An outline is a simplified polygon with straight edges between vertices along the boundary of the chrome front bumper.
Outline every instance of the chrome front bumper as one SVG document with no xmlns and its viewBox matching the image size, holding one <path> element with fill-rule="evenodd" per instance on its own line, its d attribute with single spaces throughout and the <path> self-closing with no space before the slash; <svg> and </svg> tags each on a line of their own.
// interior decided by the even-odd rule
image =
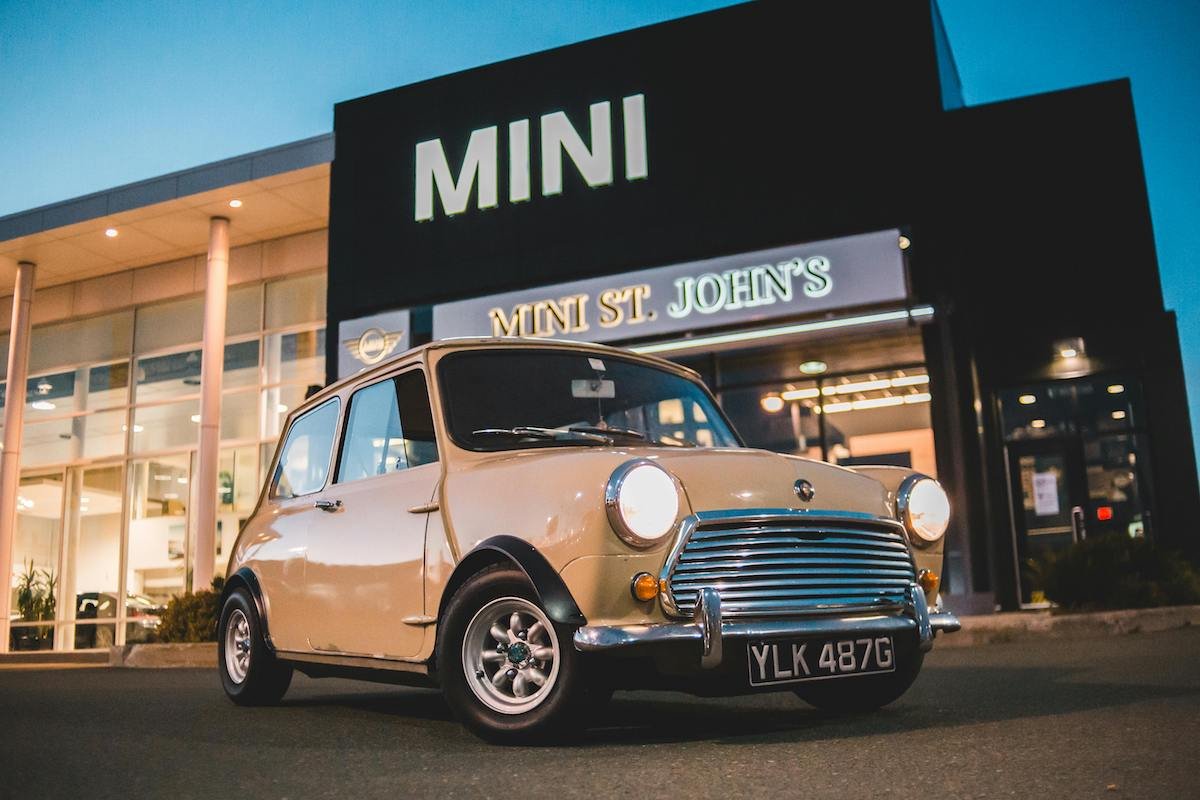
<svg viewBox="0 0 1200 800">
<path fill-rule="evenodd" d="M 717 589 L 708 586 L 701 590 L 692 622 L 622 626 L 582 626 L 574 634 L 574 645 L 582 652 L 608 652 L 634 646 L 693 641 L 700 643 L 701 666 L 707 669 L 716 668 L 723 660 L 723 639 L 757 639 L 794 636 L 832 635 L 855 633 L 917 633 L 921 651 L 931 650 L 935 631 L 956 632 L 962 626 L 955 615 L 946 611 L 930 612 L 922 589 L 915 582 L 906 590 L 904 607 L 896 614 L 812 617 L 730 622 L 722 621 L 720 596 Z"/>
</svg>

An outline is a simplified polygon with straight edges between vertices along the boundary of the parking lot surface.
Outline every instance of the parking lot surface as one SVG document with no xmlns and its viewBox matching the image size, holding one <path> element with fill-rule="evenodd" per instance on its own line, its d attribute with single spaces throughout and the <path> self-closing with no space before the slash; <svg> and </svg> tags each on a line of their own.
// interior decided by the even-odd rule
<svg viewBox="0 0 1200 800">
<path fill-rule="evenodd" d="M 455 724 L 438 692 L 297 676 L 282 707 L 239 709 L 223 698 L 215 670 L 0 669 L 0 798 L 160 798 L 459 797 L 538 798 L 799 798 L 1198 797 L 1200 749 L 1200 629 L 1155 634 L 934 650 L 914 688 L 894 705 L 874 714 L 837 718 L 810 709 L 789 693 L 713 700 L 660 692 L 618 693 L 602 720 L 578 740 L 551 747 L 502 748 L 483 744 Z"/>
</svg>

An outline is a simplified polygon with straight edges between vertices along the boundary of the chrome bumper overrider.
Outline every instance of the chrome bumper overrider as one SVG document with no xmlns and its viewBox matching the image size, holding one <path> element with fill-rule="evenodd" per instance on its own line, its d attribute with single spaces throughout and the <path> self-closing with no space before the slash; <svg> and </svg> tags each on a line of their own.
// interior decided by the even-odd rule
<svg viewBox="0 0 1200 800">
<path fill-rule="evenodd" d="M 900 633 L 916 631 L 921 651 L 931 650 L 935 631 L 954 632 L 962 627 L 956 616 L 948 611 L 930 612 L 923 592 L 915 582 L 906 591 L 904 608 L 897 614 L 833 616 L 729 622 L 721 620 L 721 603 L 718 589 L 707 587 L 701 590 L 692 622 L 622 626 L 582 626 L 574 634 L 574 645 L 582 652 L 603 652 L 640 645 L 695 641 L 701 645 L 701 666 L 709 670 L 720 665 L 723 655 L 723 639 L 753 639 L 792 636 L 831 635 L 846 633 Z"/>
</svg>

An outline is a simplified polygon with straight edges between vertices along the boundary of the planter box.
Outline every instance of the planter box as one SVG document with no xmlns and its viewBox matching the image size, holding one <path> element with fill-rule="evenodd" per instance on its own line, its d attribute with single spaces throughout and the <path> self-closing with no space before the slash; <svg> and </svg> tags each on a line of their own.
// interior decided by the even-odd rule
<svg viewBox="0 0 1200 800">
<path fill-rule="evenodd" d="M 217 643 L 213 642 L 196 643 L 141 644 L 112 647 L 109 654 L 109 665 L 134 668 L 215 668 L 217 661 Z"/>
</svg>

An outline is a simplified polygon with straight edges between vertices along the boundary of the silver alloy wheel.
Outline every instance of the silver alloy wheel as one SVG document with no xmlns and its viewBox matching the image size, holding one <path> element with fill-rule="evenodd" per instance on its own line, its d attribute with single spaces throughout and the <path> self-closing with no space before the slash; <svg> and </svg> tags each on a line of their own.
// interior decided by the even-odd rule
<svg viewBox="0 0 1200 800">
<path fill-rule="evenodd" d="M 233 609 L 227 621 L 225 630 L 224 653 L 226 671 L 231 680 L 237 684 L 244 683 L 249 671 L 251 658 L 251 634 L 249 621 L 242 609 Z"/>
<path fill-rule="evenodd" d="M 530 601 L 516 597 L 505 597 L 490 602 L 477 612 L 467 627 L 462 646 L 462 663 L 467 682 L 479 700 L 492 710 L 505 714 L 521 714 L 536 708 L 548 697 L 557 679 L 560 666 L 558 638 L 551 623 L 542 610 Z"/>
</svg>

